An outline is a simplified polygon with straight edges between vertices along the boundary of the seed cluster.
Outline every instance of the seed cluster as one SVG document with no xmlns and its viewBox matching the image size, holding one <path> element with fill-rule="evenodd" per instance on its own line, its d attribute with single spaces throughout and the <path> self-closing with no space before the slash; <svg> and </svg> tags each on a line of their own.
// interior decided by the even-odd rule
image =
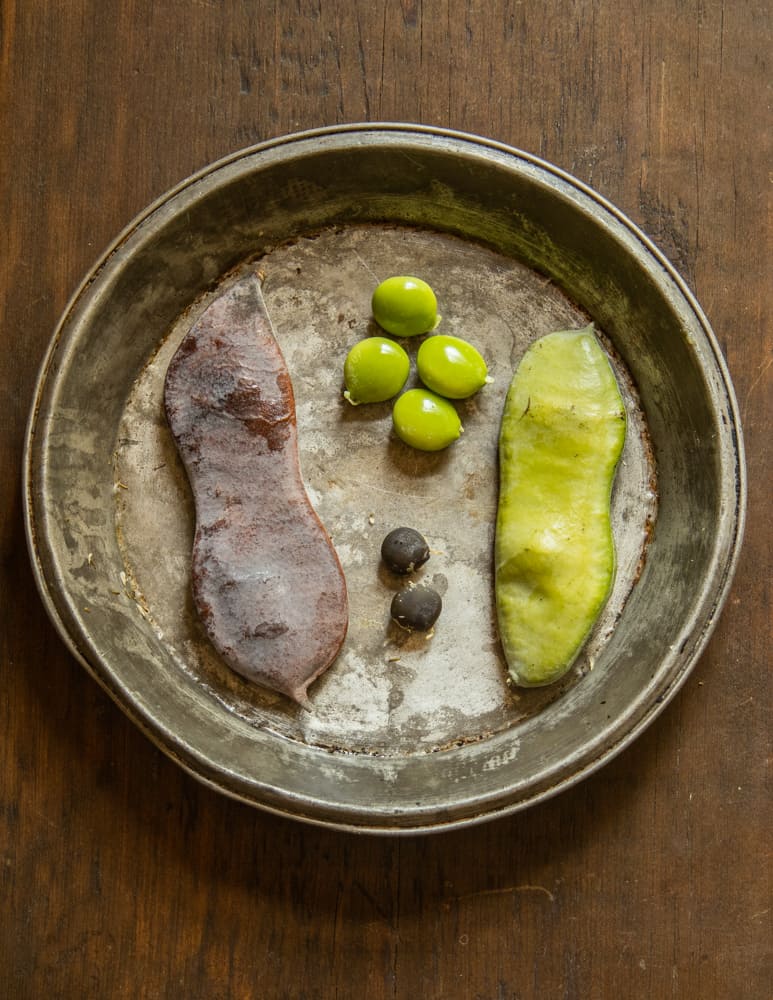
<svg viewBox="0 0 773 1000">
<path fill-rule="evenodd" d="M 435 589 L 425 584 L 412 582 L 396 593 L 391 604 L 390 614 L 393 621 L 407 631 L 429 631 L 435 623 L 442 609 L 442 599 Z M 406 577 L 425 564 L 431 556 L 427 540 L 415 529 L 405 526 L 392 529 L 384 539 L 381 548 L 382 560 L 389 570 L 399 576 Z"/>
<path fill-rule="evenodd" d="M 429 333 L 418 349 L 416 360 L 417 372 L 423 385 L 403 392 L 410 370 L 410 359 L 404 348 L 388 338 L 379 336 L 365 338 L 350 349 L 344 364 L 344 397 L 352 404 L 384 402 L 397 397 L 392 413 L 394 431 L 403 442 L 419 450 L 440 451 L 459 438 L 463 431 L 460 416 L 451 401 L 470 397 L 489 381 L 487 365 L 477 348 L 461 338 L 433 333 L 440 322 L 435 294 L 429 285 L 421 279 L 409 276 L 393 276 L 380 283 L 373 294 L 371 303 L 374 319 L 384 331 L 394 337 L 413 338 Z"/>
</svg>

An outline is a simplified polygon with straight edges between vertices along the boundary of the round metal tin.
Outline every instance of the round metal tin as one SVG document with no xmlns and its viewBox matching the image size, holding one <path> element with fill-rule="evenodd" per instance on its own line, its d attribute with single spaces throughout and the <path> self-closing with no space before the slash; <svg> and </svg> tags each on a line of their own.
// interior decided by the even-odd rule
<svg viewBox="0 0 773 1000">
<path fill-rule="evenodd" d="M 24 466 L 26 521 L 33 566 L 46 609 L 71 651 L 151 739 L 197 778 L 242 801 L 303 820 L 351 830 L 393 833 L 440 830 L 509 814 L 566 788 L 605 763 L 655 718 L 679 687 L 703 650 L 727 592 L 741 540 L 745 505 L 744 458 L 736 399 L 716 340 L 696 300 L 667 260 L 625 216 L 593 191 L 550 164 L 497 142 L 435 128 L 381 123 L 322 129 L 269 141 L 226 158 L 174 188 L 129 225 L 82 283 L 60 321 L 42 367 L 29 423 Z M 163 376 L 176 345 L 212 297 L 249 267 L 264 273 L 264 295 L 293 380 L 304 481 L 341 557 L 351 595 L 349 637 L 336 663 L 310 688 L 311 713 L 239 679 L 218 661 L 195 617 L 188 588 L 193 509 L 185 477 L 162 415 Z M 610 600 L 575 668 L 558 685 L 520 693 L 509 687 L 496 633 L 491 562 L 497 491 L 496 441 L 504 395 L 522 352 L 536 336 L 593 320 L 617 373 L 629 413 L 629 434 L 612 499 L 619 572 Z M 395 273 L 417 273 L 434 285 L 446 332 L 466 337 L 483 350 L 495 381 L 459 407 L 466 433 L 451 449 L 432 455 L 409 450 L 392 435 L 389 404 L 353 408 L 341 398 L 341 367 L 350 344 L 374 331 L 369 297 L 378 280 Z M 419 574 L 443 593 L 444 612 L 430 637 L 402 633 L 389 621 L 389 602 L 399 583 L 379 562 L 380 539 L 397 524 L 413 525 L 427 536 L 433 554 Z"/>
</svg>

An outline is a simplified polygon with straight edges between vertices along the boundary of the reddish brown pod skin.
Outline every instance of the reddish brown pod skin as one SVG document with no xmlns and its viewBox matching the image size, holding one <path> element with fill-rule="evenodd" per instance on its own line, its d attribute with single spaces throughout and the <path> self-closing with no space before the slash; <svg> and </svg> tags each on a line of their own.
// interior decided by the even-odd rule
<svg viewBox="0 0 773 1000">
<path fill-rule="evenodd" d="M 213 644 L 232 669 L 249 680 L 283 694 L 308 708 L 307 687 L 335 661 L 348 629 L 348 602 L 344 575 L 335 550 L 305 491 L 300 468 L 294 398 L 290 377 L 265 306 L 258 277 L 250 274 L 233 285 L 210 304 L 183 340 L 167 369 L 164 398 L 167 419 L 189 479 L 197 513 L 192 559 L 192 590 L 197 611 Z"/>
</svg>

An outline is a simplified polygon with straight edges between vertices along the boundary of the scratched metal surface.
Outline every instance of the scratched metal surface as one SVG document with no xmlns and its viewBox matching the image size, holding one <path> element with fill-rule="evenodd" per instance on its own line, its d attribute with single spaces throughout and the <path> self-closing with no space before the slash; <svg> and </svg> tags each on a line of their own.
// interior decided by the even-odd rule
<svg viewBox="0 0 773 1000">
<path fill-rule="evenodd" d="M 448 828 L 512 812 L 578 781 L 632 741 L 667 704 L 695 664 L 727 592 L 742 535 L 745 494 L 743 451 L 735 397 L 715 338 L 691 293 L 656 248 L 611 205 L 548 164 L 490 141 L 417 126 L 390 125 L 319 130 L 245 150 L 182 184 L 128 226 L 71 299 L 42 366 L 28 430 L 24 473 L 26 524 L 33 567 L 46 609 L 73 653 L 143 731 L 197 778 L 249 803 L 312 822 L 387 833 Z M 264 294 L 294 383 L 304 482 L 342 558 L 351 597 L 351 627 L 340 658 L 310 690 L 313 710 L 307 713 L 238 679 L 217 660 L 197 623 L 189 594 L 192 499 L 161 412 L 161 384 L 174 348 L 206 303 L 247 266 L 265 273 Z M 497 482 L 496 441 L 504 394 L 525 345 L 543 332 L 586 323 L 589 315 L 601 330 L 626 400 L 630 428 L 612 499 L 619 565 L 615 591 L 576 667 L 562 683 L 522 693 L 508 689 L 493 616 L 491 557 Z M 461 406 L 463 438 L 440 455 L 414 453 L 391 436 L 388 404 L 354 409 L 341 399 L 341 364 L 350 345 L 370 331 L 369 300 L 377 279 L 399 272 L 418 272 L 437 289 L 445 330 L 475 342 L 488 358 L 495 381 Z M 389 623 L 388 606 L 396 584 L 378 563 L 379 542 L 390 528 L 404 522 L 422 530 L 433 553 L 423 572 L 443 593 L 444 609 L 431 638 L 401 634 Z"/>
<path fill-rule="evenodd" d="M 543 276 L 482 246 L 440 233 L 374 225 L 331 229 L 283 245 L 249 265 L 265 273 L 264 295 L 294 386 L 302 467 L 307 490 L 340 555 L 350 596 L 350 625 L 345 645 L 334 666 L 310 689 L 312 712 L 304 712 L 284 699 L 241 680 L 220 661 L 199 627 L 189 596 L 193 513 L 188 486 L 162 413 L 163 380 L 169 360 L 197 315 L 219 287 L 180 318 L 132 387 L 119 429 L 115 454 L 116 520 L 126 573 L 138 602 L 180 665 L 232 713 L 293 739 L 341 750 L 374 754 L 416 754 L 482 738 L 538 713 L 590 669 L 612 631 L 638 573 L 655 510 L 654 469 L 643 418 L 630 378 L 619 361 L 615 362 L 629 417 L 627 440 L 614 489 L 613 522 L 619 566 L 614 591 L 573 671 L 563 683 L 535 691 L 510 690 L 496 630 L 492 581 L 493 535 L 497 501 L 497 440 L 504 396 L 526 344 L 546 332 L 585 325 L 588 318 Z M 377 331 L 370 316 L 369 299 L 377 282 L 393 273 L 416 273 L 429 280 L 440 299 L 441 331 L 471 339 L 487 357 L 494 382 L 459 407 L 465 431 L 459 441 L 442 453 L 421 453 L 404 445 L 391 431 L 391 403 L 353 408 L 341 397 L 343 360 L 352 343 Z M 405 584 L 380 566 L 379 547 L 386 532 L 402 524 L 416 527 L 427 537 L 433 556 L 414 578 L 430 581 L 443 597 L 444 610 L 431 636 L 409 635 L 389 622 L 389 605 L 396 588 Z M 421 339 L 402 341 L 413 360 Z"/>
</svg>

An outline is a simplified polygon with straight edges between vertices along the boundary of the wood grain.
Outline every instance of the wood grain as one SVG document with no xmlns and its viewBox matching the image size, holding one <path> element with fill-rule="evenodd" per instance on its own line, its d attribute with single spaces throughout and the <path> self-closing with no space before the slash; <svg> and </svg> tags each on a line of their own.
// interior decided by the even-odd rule
<svg viewBox="0 0 773 1000">
<path fill-rule="evenodd" d="M 486 1000 L 648 998 L 732 1000 L 769 995 L 771 980 L 770 796 L 765 767 L 770 754 L 771 374 L 771 124 L 767 88 L 773 31 L 767 2 L 709 0 L 383 0 L 370 4 L 341 0 L 121 0 L 2 0 L 0 7 L 0 132 L 6 139 L 0 178 L 1 242 L 0 462 L 4 471 L 0 526 L 0 719 L 4 750 L 0 772 L 0 996 L 12 998 L 381 998 Z M 139 210 L 190 173 L 242 146 L 290 131 L 353 120 L 411 120 L 484 134 L 544 156 L 589 183 L 639 223 L 679 267 L 709 316 L 727 358 L 744 418 L 750 489 L 746 543 L 730 599 L 700 664 L 673 704 L 639 740 L 602 771 L 559 797 L 516 817 L 441 836 L 393 840 L 337 834 L 256 812 L 201 787 L 152 747 L 96 686 L 59 640 L 37 596 L 25 549 L 18 472 L 35 377 L 58 316 L 92 262 Z"/>
</svg>

